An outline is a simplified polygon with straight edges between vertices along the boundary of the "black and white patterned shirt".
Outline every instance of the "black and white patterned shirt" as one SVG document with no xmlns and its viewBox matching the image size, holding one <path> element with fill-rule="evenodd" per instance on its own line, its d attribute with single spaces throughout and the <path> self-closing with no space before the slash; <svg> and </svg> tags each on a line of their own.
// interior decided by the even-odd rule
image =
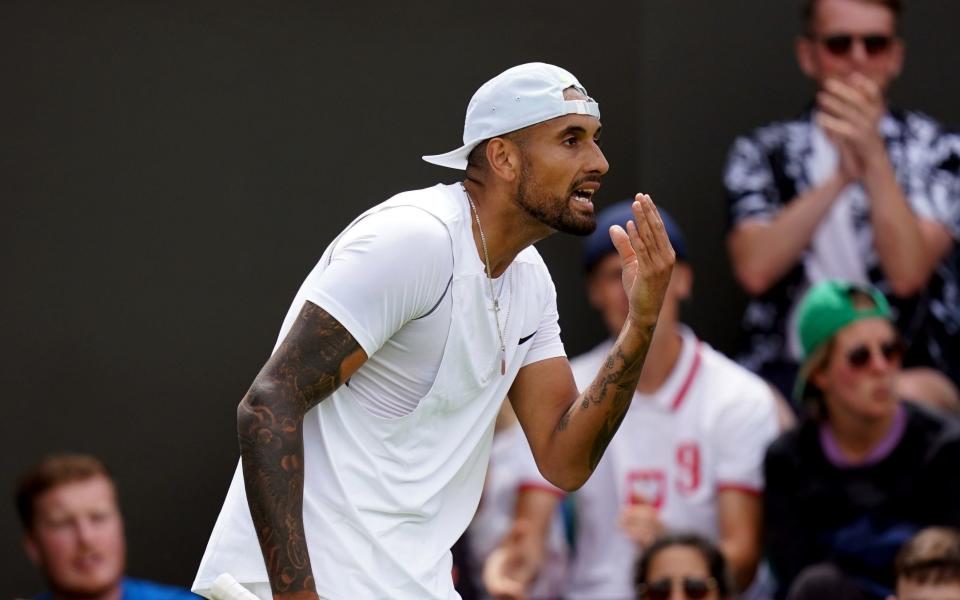
<svg viewBox="0 0 960 600">
<path fill-rule="evenodd" d="M 858 184 L 842 192 L 850 195 L 846 233 L 851 239 L 833 241 L 855 248 L 864 278 L 882 290 L 890 299 L 900 331 L 911 346 L 905 364 L 930 365 L 945 372 L 960 385 L 960 254 L 955 243 L 953 252 L 937 266 L 924 291 L 912 298 L 896 298 L 883 271 L 875 249 L 868 200 Z M 746 220 L 771 220 L 791 201 L 812 187 L 817 180 L 812 174 L 816 130 L 810 109 L 796 119 L 772 123 L 734 141 L 723 176 L 728 197 L 729 231 Z M 960 239 L 960 137 L 921 113 L 892 110 L 881 121 L 880 130 L 899 183 L 915 215 L 944 224 L 955 241 Z M 762 374 L 778 365 L 795 365 L 798 357 L 790 327 L 794 307 L 816 277 L 817 270 L 811 267 L 813 248 L 808 248 L 794 267 L 771 288 L 750 300 L 741 323 L 744 334 L 738 359 L 749 369 Z"/>
</svg>

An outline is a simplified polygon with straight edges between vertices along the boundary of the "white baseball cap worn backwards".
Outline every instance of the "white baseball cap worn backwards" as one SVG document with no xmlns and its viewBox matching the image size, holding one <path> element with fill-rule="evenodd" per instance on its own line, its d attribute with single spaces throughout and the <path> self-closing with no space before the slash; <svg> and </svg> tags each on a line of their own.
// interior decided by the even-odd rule
<svg viewBox="0 0 960 600">
<path fill-rule="evenodd" d="M 485 140 L 568 114 L 582 114 L 600 118 L 599 106 L 571 73 L 559 67 L 543 63 L 527 63 L 509 69 L 483 84 L 472 97 L 468 105 L 465 119 L 462 146 L 446 154 L 422 156 L 424 160 L 433 164 L 462 170 L 467 168 L 467 157 L 474 147 Z M 565 100 L 563 91 L 572 87 L 584 94 L 588 100 Z"/>
</svg>

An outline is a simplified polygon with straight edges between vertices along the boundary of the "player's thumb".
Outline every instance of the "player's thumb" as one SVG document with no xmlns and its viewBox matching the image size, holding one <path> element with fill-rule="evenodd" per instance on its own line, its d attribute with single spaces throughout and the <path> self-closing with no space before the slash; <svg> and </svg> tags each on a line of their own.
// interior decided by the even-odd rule
<svg viewBox="0 0 960 600">
<path fill-rule="evenodd" d="M 619 225 L 612 225 L 609 230 L 610 238 L 622 261 L 625 261 L 635 256 L 635 252 L 632 246 L 628 235 L 624 228 Z"/>
</svg>

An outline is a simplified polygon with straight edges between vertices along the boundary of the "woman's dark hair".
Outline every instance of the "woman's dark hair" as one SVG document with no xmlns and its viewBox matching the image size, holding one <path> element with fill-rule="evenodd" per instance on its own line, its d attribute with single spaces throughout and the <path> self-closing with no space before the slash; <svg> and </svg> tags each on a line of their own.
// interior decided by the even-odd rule
<svg viewBox="0 0 960 600">
<path fill-rule="evenodd" d="M 710 575 L 716 582 L 718 595 L 722 599 L 729 598 L 733 590 L 733 586 L 724 557 L 717 547 L 711 542 L 702 536 L 694 533 L 678 532 L 665 534 L 656 539 L 650 547 L 644 550 L 635 572 L 635 583 L 637 587 L 647 583 L 651 563 L 660 551 L 677 546 L 687 547 L 693 549 L 699 553 L 707 564 Z"/>
</svg>

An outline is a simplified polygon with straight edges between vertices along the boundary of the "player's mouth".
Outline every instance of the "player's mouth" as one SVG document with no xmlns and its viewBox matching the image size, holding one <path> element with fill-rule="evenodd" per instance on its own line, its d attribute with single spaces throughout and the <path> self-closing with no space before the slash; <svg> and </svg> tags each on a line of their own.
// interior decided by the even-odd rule
<svg viewBox="0 0 960 600">
<path fill-rule="evenodd" d="M 587 182 L 575 188 L 570 197 L 575 203 L 591 210 L 593 209 L 592 199 L 600 186 L 599 182 Z"/>
</svg>

